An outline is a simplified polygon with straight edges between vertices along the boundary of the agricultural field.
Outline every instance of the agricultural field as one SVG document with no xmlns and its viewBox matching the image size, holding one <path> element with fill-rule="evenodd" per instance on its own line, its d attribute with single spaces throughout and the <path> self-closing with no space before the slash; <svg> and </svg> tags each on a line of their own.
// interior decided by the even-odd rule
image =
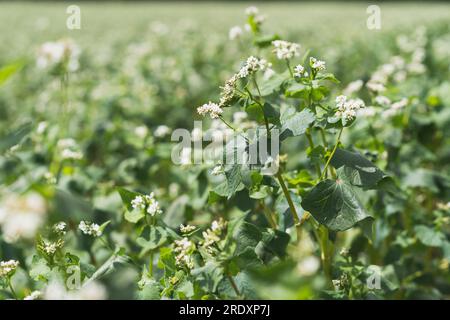
<svg viewBox="0 0 450 320">
<path fill-rule="evenodd" d="M 0 300 L 111 299 L 183 299 L 194 300 L 241 299 L 449 299 L 450 289 L 450 5 L 442 2 L 382 3 L 375 8 L 361 2 L 265 2 L 261 4 L 216 2 L 181 3 L 79 3 L 81 29 L 68 29 L 68 3 L 0 2 L 0 259 Z"/>
</svg>

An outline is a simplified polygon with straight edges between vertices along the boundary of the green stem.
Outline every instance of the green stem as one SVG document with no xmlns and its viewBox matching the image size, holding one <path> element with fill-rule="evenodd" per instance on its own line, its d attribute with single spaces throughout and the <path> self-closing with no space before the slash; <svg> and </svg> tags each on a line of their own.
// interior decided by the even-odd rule
<svg viewBox="0 0 450 320">
<path fill-rule="evenodd" d="M 18 297 L 12 285 L 11 280 L 10 278 L 8 281 L 8 285 L 13 297 L 14 297 L 14 299 L 18 300 Z"/>
<path fill-rule="evenodd" d="M 289 206 L 294 222 L 295 226 L 296 226 L 297 240 L 298 241 L 300 240 L 301 232 L 301 222 L 299 218 L 295 207 L 289 191 L 285 183 L 281 173 L 281 168 L 276 174 L 276 176 L 278 180 Z"/>
<path fill-rule="evenodd" d="M 264 110 L 264 108 L 260 101 L 252 97 L 250 91 L 249 93 L 251 98 L 260 106 L 262 114 L 263 114 L 265 125 L 267 131 L 267 135 L 269 138 L 270 134 L 269 123 L 265 113 Z M 253 77 L 253 82 L 258 92 L 259 96 L 260 99 L 261 97 L 261 93 L 255 77 Z"/>
<path fill-rule="evenodd" d="M 319 241 L 321 249 L 321 259 L 323 270 L 329 286 L 332 287 L 332 266 L 331 262 L 333 247 L 332 249 L 332 245 L 329 240 L 329 232 L 327 228 L 322 226 L 318 228 L 319 237 Z"/>
<path fill-rule="evenodd" d="M 294 77 L 290 64 L 289 59 L 284 60 L 286 61 L 286 64 L 288 69 L 291 76 L 292 77 Z"/>
<path fill-rule="evenodd" d="M 325 166 L 320 177 L 320 180 L 323 180 L 325 176 L 326 172 L 327 169 L 335 153 L 340 142 L 340 139 L 344 128 L 341 128 L 341 129 L 339 132 L 337 140 L 335 145 L 330 156 L 327 161 Z"/>
<path fill-rule="evenodd" d="M 312 136 L 309 129 L 307 129 L 305 133 L 309 143 L 311 150 L 313 150 L 315 146 L 313 140 L 312 141 Z M 320 166 L 317 162 L 315 165 L 318 176 L 319 178 L 321 175 L 321 171 Z"/>
<path fill-rule="evenodd" d="M 149 276 L 152 277 L 153 277 L 153 265 L 154 255 L 153 251 L 150 252 L 149 263 Z"/>
<path fill-rule="evenodd" d="M 228 274 L 227 273 L 227 277 L 233 289 L 238 297 L 242 296 L 241 295 L 239 290 L 232 276 Z"/>
</svg>

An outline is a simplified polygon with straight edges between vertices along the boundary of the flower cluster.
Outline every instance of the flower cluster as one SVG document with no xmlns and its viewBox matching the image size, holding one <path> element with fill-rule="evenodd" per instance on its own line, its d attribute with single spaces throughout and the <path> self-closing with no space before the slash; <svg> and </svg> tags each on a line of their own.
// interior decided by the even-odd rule
<svg viewBox="0 0 450 320">
<path fill-rule="evenodd" d="M 84 234 L 89 235 L 95 237 L 99 237 L 102 235 L 102 231 L 100 230 L 100 226 L 97 224 L 86 221 L 81 221 L 79 224 L 79 228 Z"/>
<path fill-rule="evenodd" d="M 36 65 L 37 63 L 38 68 L 44 69 L 50 67 L 60 64 L 66 64 L 67 70 L 70 71 L 76 71 L 79 67 L 79 56 L 81 51 L 77 45 L 71 40 L 61 40 L 56 42 L 47 42 L 41 45 L 38 51 Z"/>
<path fill-rule="evenodd" d="M 303 76 L 306 77 L 308 76 L 308 72 L 306 72 L 304 67 L 302 65 L 298 65 L 294 67 L 294 74 L 293 72 L 294 77 L 295 77 L 299 78 Z"/>
<path fill-rule="evenodd" d="M 194 268 L 194 263 L 192 255 L 196 248 L 195 244 L 187 238 L 186 237 L 182 239 L 174 241 L 175 245 L 174 250 L 177 254 L 175 258 L 176 260 L 176 264 L 179 266 L 186 266 L 190 269 Z"/>
<path fill-rule="evenodd" d="M 66 229 L 67 225 L 65 222 L 59 222 L 53 225 L 53 231 L 58 234 L 64 235 L 66 233 Z"/>
<path fill-rule="evenodd" d="M 225 229 L 226 225 L 225 221 L 221 218 L 218 220 L 214 220 L 211 225 L 211 227 L 202 233 L 203 238 L 203 245 L 210 253 L 212 250 L 212 246 L 216 243 L 220 241 L 220 238 L 224 229 Z"/>
<path fill-rule="evenodd" d="M 148 195 L 139 195 L 134 198 L 131 202 L 132 208 L 136 210 L 141 210 L 145 211 L 152 216 L 154 216 L 163 212 L 160 208 L 159 203 L 155 198 L 154 194 L 153 192 Z"/>
<path fill-rule="evenodd" d="M 311 68 L 318 71 L 322 71 L 326 69 L 326 65 L 325 61 L 319 60 L 313 57 L 310 57 L 310 64 Z"/>
<path fill-rule="evenodd" d="M 218 105 L 217 104 L 210 101 L 210 102 L 203 105 L 197 108 L 197 112 L 201 115 L 203 116 L 207 114 L 209 114 L 212 119 L 214 119 L 219 118 L 222 113 L 223 113 L 223 109 Z"/>
<path fill-rule="evenodd" d="M 339 118 L 343 119 L 343 123 L 345 124 L 347 122 L 351 121 L 356 117 L 358 110 L 364 108 L 365 106 L 364 102 L 360 99 L 348 99 L 347 96 L 341 95 L 336 98 L 336 105 L 337 109 L 336 116 Z"/>
<path fill-rule="evenodd" d="M 182 223 L 180 226 L 180 231 L 183 233 L 188 233 L 193 231 L 197 228 L 195 226 L 189 225 L 184 226 Z"/>
<path fill-rule="evenodd" d="M 0 264 L 0 277 L 9 277 L 13 275 L 17 268 L 19 264 L 19 262 L 15 260 L 11 260 L 7 261 L 1 261 Z"/>
<path fill-rule="evenodd" d="M 274 50 L 273 50 L 276 55 L 278 59 L 283 60 L 290 59 L 294 57 L 299 56 L 300 45 L 299 44 L 286 41 L 282 40 L 274 40 L 272 43 L 274 47 Z"/>
<path fill-rule="evenodd" d="M 56 253 L 57 249 L 62 248 L 63 244 L 64 246 L 64 241 L 61 239 L 60 239 L 56 242 L 52 242 L 43 240 L 41 244 L 38 245 L 38 248 L 44 252 L 49 255 L 52 255 Z"/>
</svg>

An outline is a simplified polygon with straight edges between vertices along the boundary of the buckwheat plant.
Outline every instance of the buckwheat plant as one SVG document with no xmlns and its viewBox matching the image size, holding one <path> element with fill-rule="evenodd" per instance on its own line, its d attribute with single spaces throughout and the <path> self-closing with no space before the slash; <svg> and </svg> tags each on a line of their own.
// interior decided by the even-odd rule
<svg viewBox="0 0 450 320">
<path fill-rule="evenodd" d="M 321 251 L 322 270 L 331 289 L 333 273 L 332 266 L 333 240 L 338 232 L 357 227 L 369 230 L 373 219 L 364 206 L 359 194 L 369 189 L 377 189 L 385 174 L 361 154 L 344 148 L 342 137 L 351 127 L 365 107 L 365 103 L 361 98 L 344 96 L 338 87 L 339 81 L 326 68 L 333 68 L 317 57 L 311 56 L 307 50 L 302 51 L 300 44 L 262 33 L 262 25 L 254 22 L 255 9 L 251 9 L 248 21 L 252 31 L 257 53 L 243 62 L 238 72 L 225 82 L 218 103 L 212 102 L 196 109 L 201 116 L 209 115 L 212 119 L 219 119 L 237 135 L 245 137 L 245 146 L 225 145 L 223 153 L 246 154 L 252 144 L 260 143 L 264 140 L 270 141 L 275 130 L 280 136 L 281 150 L 285 150 L 286 154 L 273 156 L 255 164 L 237 163 L 224 163 L 222 179 L 210 196 L 210 204 L 225 198 L 229 199 L 245 188 L 250 199 L 256 199 L 259 204 L 255 210 L 263 215 L 269 228 L 263 231 L 251 224 L 245 227 L 260 235 L 259 241 L 254 239 L 256 247 L 252 254 L 256 256 L 254 261 L 267 262 L 271 260 L 267 251 L 271 251 L 271 258 L 282 257 L 291 245 L 291 250 L 302 241 L 303 229 L 313 233 Z M 245 112 L 263 134 L 255 138 L 250 136 L 241 127 L 231 125 L 226 116 Z M 283 146 L 293 142 L 303 149 L 307 161 L 292 164 L 288 162 L 289 150 Z M 207 248 L 218 250 L 214 245 L 220 237 L 209 228 L 203 234 Z M 269 161 L 277 161 L 278 169 L 274 175 L 263 174 L 262 168 Z M 274 73 L 268 77 L 264 77 L 264 70 L 273 66 Z M 276 206 L 285 206 L 286 215 L 277 214 Z M 222 168 L 221 163 L 212 170 L 212 174 L 220 174 Z M 245 252 L 239 252 L 235 259 L 246 259 L 238 255 Z"/>
</svg>

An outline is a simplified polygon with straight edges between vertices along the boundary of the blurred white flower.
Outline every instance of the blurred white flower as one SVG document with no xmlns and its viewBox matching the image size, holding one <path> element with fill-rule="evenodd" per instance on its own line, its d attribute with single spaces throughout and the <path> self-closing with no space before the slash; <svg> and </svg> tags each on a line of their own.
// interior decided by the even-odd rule
<svg viewBox="0 0 450 320">
<path fill-rule="evenodd" d="M 229 31 L 229 38 L 230 40 L 234 40 L 242 36 L 243 32 L 242 28 L 239 26 L 233 26 Z"/>
<path fill-rule="evenodd" d="M 74 290 L 67 290 L 62 282 L 53 280 L 46 286 L 44 290 L 42 295 L 44 300 L 105 300 L 107 297 L 107 293 L 106 289 L 103 285 L 96 281 L 92 281 L 84 285 L 80 289 Z"/>
<path fill-rule="evenodd" d="M 55 42 L 47 42 L 41 45 L 42 46 L 38 49 L 37 60 L 36 62 L 38 67 L 42 69 L 52 67 L 58 64 L 64 63 L 66 66 L 68 71 L 76 71 L 79 67 L 79 56 L 81 52 L 78 46 L 71 39 L 66 39 Z"/>
<path fill-rule="evenodd" d="M 35 291 L 31 292 L 28 296 L 24 297 L 23 301 L 24 300 L 37 300 L 41 298 L 42 296 L 42 292 L 40 291 Z"/>
<path fill-rule="evenodd" d="M 83 155 L 79 149 L 79 147 L 75 140 L 71 138 L 63 138 L 65 139 L 61 139 L 57 142 L 57 146 L 59 150 L 62 159 L 65 160 L 78 160 L 82 159 Z"/>
<path fill-rule="evenodd" d="M 7 195 L 0 203 L 0 223 L 5 241 L 11 243 L 23 238 L 29 240 L 35 237 L 39 229 L 45 221 L 46 215 L 46 203 L 43 197 L 36 193 L 29 193 L 22 196 L 18 196 L 13 194 Z"/>
<path fill-rule="evenodd" d="M 362 88 L 363 84 L 364 84 L 362 80 L 359 79 L 349 83 L 343 92 L 345 96 L 346 95 L 349 96 L 356 92 L 357 92 Z"/>
<path fill-rule="evenodd" d="M 154 133 L 154 136 L 157 137 L 161 138 L 167 136 L 169 133 L 170 135 L 171 130 L 168 126 L 164 125 L 161 125 L 157 127 Z"/>
<path fill-rule="evenodd" d="M 139 126 L 134 129 L 134 133 L 141 139 L 144 139 L 148 134 L 148 130 L 147 126 L 143 125 L 141 126 Z"/>
<path fill-rule="evenodd" d="M 308 256 L 300 261 L 297 266 L 300 275 L 305 276 L 310 276 L 316 273 L 320 266 L 320 261 L 317 257 L 313 256 Z"/>
<path fill-rule="evenodd" d="M 251 6 L 247 8 L 246 7 L 245 14 L 249 16 L 254 16 L 258 14 L 259 13 L 259 9 L 258 8 L 254 6 Z"/>
<path fill-rule="evenodd" d="M 300 45 L 299 44 L 286 41 L 282 40 L 276 40 L 272 42 L 272 43 L 274 47 L 274 53 L 276 54 L 277 58 L 281 60 L 290 59 L 296 56 L 299 56 Z"/>
</svg>

